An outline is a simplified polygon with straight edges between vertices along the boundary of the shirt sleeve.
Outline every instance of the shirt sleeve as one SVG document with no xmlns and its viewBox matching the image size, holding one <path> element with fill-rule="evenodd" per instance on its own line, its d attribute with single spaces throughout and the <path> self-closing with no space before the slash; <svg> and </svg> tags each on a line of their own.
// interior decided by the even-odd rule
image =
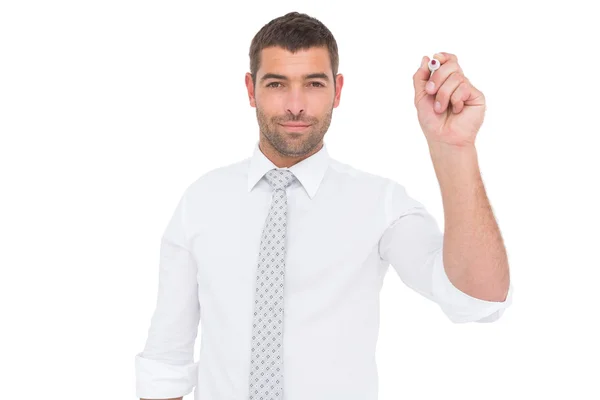
<svg viewBox="0 0 600 400">
<path fill-rule="evenodd" d="M 391 180 L 386 195 L 386 207 L 387 227 L 379 240 L 379 252 L 381 259 L 391 264 L 401 279 L 408 287 L 439 305 L 446 316 L 454 323 L 477 322 L 492 322 L 498 320 L 506 309 L 512 302 L 513 283 L 510 284 L 507 298 L 501 302 L 488 301 L 470 296 L 453 285 L 446 274 L 443 263 L 443 235 L 436 222 L 421 203 L 409 196 L 403 186 Z"/>
<path fill-rule="evenodd" d="M 189 249 L 184 228 L 185 194 L 181 198 L 161 238 L 158 292 L 155 309 L 152 316 L 144 349 L 135 356 L 136 394 L 138 398 L 158 399 L 182 397 L 190 393 L 197 384 L 198 363 L 194 361 L 194 347 L 200 319 L 200 306 L 198 298 L 197 275 L 197 266 Z"/>
</svg>

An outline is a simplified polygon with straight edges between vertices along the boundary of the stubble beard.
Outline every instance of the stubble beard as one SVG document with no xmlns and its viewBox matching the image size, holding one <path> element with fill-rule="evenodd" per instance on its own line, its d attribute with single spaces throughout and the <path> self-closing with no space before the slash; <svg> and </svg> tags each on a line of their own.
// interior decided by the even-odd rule
<svg viewBox="0 0 600 400">
<path fill-rule="evenodd" d="M 256 110 L 260 133 L 270 144 L 274 149 L 284 156 L 297 157 L 308 154 L 320 144 L 331 123 L 333 106 L 321 121 L 314 118 L 293 118 L 269 117 L 264 114 L 257 104 Z M 307 132 L 286 132 L 283 127 L 279 124 L 287 122 L 299 122 L 301 121 L 312 125 Z"/>
</svg>

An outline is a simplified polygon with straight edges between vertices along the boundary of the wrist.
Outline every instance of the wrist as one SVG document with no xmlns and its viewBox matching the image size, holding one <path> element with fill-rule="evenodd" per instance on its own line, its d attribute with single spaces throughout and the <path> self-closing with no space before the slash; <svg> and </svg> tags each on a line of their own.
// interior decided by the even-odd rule
<svg viewBox="0 0 600 400">
<path fill-rule="evenodd" d="M 475 155 L 476 151 L 475 144 L 471 143 L 459 145 L 451 144 L 446 143 L 437 141 L 428 141 L 427 143 L 431 155 L 434 156 L 457 157 L 462 157 Z"/>
<path fill-rule="evenodd" d="M 467 182 L 472 182 L 478 179 L 480 175 L 477 152 L 474 145 L 456 146 L 438 142 L 432 142 L 427 144 L 429 145 L 430 154 L 436 175 L 442 188 L 447 187 L 451 187 L 455 189 Z"/>
</svg>

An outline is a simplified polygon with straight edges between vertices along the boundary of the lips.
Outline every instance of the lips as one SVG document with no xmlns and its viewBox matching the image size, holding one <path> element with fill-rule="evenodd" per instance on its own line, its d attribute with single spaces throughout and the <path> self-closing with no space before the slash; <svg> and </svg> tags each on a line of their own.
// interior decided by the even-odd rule
<svg viewBox="0 0 600 400">
<path fill-rule="evenodd" d="M 279 124 L 285 127 L 296 128 L 301 128 L 311 126 L 308 124 Z"/>
</svg>

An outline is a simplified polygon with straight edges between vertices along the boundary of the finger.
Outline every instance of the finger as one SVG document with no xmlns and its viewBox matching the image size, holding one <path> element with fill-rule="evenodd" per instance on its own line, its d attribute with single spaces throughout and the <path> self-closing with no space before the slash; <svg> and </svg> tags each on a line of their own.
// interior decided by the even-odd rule
<svg viewBox="0 0 600 400">
<path fill-rule="evenodd" d="M 440 106 L 436 108 L 436 112 L 443 113 L 448 107 L 451 97 L 458 87 L 465 81 L 464 76 L 459 71 L 455 71 L 447 78 L 437 92 L 436 99 L 436 103 L 439 102 Z"/>
<path fill-rule="evenodd" d="M 443 64 L 452 61 L 456 63 L 458 63 L 458 61 L 457 56 L 451 53 L 445 52 L 440 52 L 434 54 L 433 58 L 438 59 L 442 65 Z"/>
<path fill-rule="evenodd" d="M 425 87 L 428 94 L 434 95 L 442 86 L 447 78 L 453 74 L 453 73 L 458 72 L 462 74 L 462 70 L 458 64 L 452 61 L 448 61 L 440 66 L 431 76 Z"/>
<path fill-rule="evenodd" d="M 465 78 L 469 86 L 468 97 L 464 100 L 465 106 L 485 106 L 485 98 L 484 94 L 471 84 L 471 82 L 466 78 Z"/>
<path fill-rule="evenodd" d="M 421 61 L 421 64 L 419 68 L 413 76 L 413 83 L 415 91 L 415 99 L 422 97 L 425 93 L 425 86 L 430 76 L 430 72 L 428 67 L 429 59 L 427 56 L 424 56 Z"/>
<path fill-rule="evenodd" d="M 440 61 L 440 68 L 436 71 L 430 73 L 430 80 L 434 80 L 435 85 L 433 91 L 426 91 L 430 94 L 435 94 L 436 89 L 440 87 L 445 79 L 455 70 L 453 69 L 444 76 L 440 78 L 441 73 L 440 72 L 444 64 L 449 65 L 452 63 L 458 65 L 458 69 L 458 70 L 462 72 L 462 70 L 458 62 L 457 56 L 451 53 L 445 52 L 437 52 L 432 57 Z M 444 68 L 448 69 L 449 67 Z M 440 81 L 437 80 L 440 79 Z"/>
<path fill-rule="evenodd" d="M 458 86 L 456 90 L 452 93 L 450 101 L 452 108 L 453 113 L 457 114 L 461 112 L 464 107 L 464 103 L 470 96 L 470 86 L 469 82 L 465 80 Z"/>
</svg>

